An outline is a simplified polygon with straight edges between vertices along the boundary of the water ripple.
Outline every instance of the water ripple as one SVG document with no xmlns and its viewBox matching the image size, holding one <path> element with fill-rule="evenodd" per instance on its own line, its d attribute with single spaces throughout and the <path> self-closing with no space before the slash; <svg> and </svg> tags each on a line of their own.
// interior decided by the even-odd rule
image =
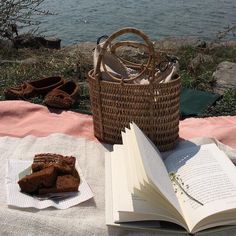
<svg viewBox="0 0 236 236">
<path fill-rule="evenodd" d="M 87 41 L 95 41 L 98 36 L 104 34 L 109 34 L 122 27 L 131 26 L 144 30 L 153 39 L 157 39 L 168 36 L 197 36 L 206 39 L 214 39 L 218 31 L 222 30 L 227 26 L 236 22 L 236 13 L 235 15 L 236 4 L 236 0 L 168 0 L 154 0 L 150 1 L 142 0 L 89 0 L 91 1 L 83 0 L 45 0 L 43 8 L 53 12 L 59 13 L 55 16 L 42 17 L 43 21 L 41 27 L 43 31 L 47 30 L 47 35 L 56 35 L 62 39 L 63 44 L 70 44 Z"/>
</svg>

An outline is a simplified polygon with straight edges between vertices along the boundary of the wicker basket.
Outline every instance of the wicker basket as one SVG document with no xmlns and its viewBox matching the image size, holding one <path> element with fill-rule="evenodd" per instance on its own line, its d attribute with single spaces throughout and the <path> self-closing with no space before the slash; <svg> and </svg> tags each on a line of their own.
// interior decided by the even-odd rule
<svg viewBox="0 0 236 236">
<path fill-rule="evenodd" d="M 96 68 L 88 73 L 89 90 L 93 115 L 95 136 L 100 140 L 107 143 L 121 143 L 121 131 L 128 127 L 130 122 L 135 122 L 142 130 L 157 146 L 160 151 L 165 151 L 173 148 L 175 142 L 178 138 L 179 126 L 179 104 L 181 83 L 179 76 L 166 83 L 160 83 L 160 76 L 156 79 L 155 72 L 156 65 L 154 48 L 152 43 L 144 33 L 134 28 L 125 28 L 112 34 L 104 43 L 102 51 L 99 55 Z M 140 66 L 139 73 L 137 76 L 127 79 L 122 79 L 116 78 L 107 71 L 102 59 L 105 51 L 109 48 L 112 53 L 117 47 L 130 44 L 149 49 L 149 58 L 146 65 L 137 65 L 126 61 L 127 65 L 134 68 Z M 145 44 L 135 43 L 127 41 L 122 41 L 111 46 L 114 38 L 127 33 L 132 33 L 138 35 L 144 40 Z M 131 82 L 148 74 L 150 79 L 150 84 L 135 84 Z M 102 64 L 105 72 L 109 74 L 111 81 L 106 81 L 102 80 L 100 70 Z"/>
</svg>

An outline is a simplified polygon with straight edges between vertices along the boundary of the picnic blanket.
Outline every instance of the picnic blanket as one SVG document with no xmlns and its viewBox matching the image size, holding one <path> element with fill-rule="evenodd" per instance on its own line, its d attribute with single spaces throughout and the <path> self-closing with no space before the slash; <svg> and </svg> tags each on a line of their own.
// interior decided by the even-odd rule
<svg viewBox="0 0 236 236">
<path fill-rule="evenodd" d="M 77 137 L 86 137 L 90 139 L 96 139 L 93 135 L 93 123 L 92 116 L 79 114 L 74 112 L 69 111 L 55 110 L 50 111 L 47 107 L 23 101 L 4 101 L 0 103 L 0 136 L 6 136 L 23 137 L 28 135 L 41 136 L 39 137 L 46 136 L 53 133 L 62 133 L 70 135 Z"/>
<path fill-rule="evenodd" d="M 70 135 L 76 137 L 85 137 L 92 140 L 96 140 L 93 134 L 93 123 L 92 116 L 77 113 L 69 111 L 50 111 L 47 107 L 23 101 L 4 101 L 0 103 L 0 136 L 6 136 L 23 137 L 29 135 L 34 135 L 40 137 L 55 133 L 61 133 Z M 199 118 L 190 118 L 180 121 L 180 138 L 185 139 L 189 139 L 197 137 L 205 137 L 216 138 L 221 142 L 232 147 L 236 148 L 236 116 L 225 116 L 221 117 Z"/>
<path fill-rule="evenodd" d="M 55 235 L 59 236 L 68 235 L 98 235 L 107 235 L 106 231 L 104 210 L 105 206 L 104 187 L 104 147 L 97 142 L 90 141 L 84 138 L 78 138 L 58 133 L 43 137 L 28 136 L 23 138 L 8 137 L 0 137 L 0 150 L 1 154 L 0 177 L 0 235 L 15 235 L 20 236 L 35 235 L 50 236 Z M 63 210 L 57 210 L 53 208 L 49 208 L 42 210 L 27 208 L 24 209 L 7 206 L 6 201 L 6 187 L 5 180 L 8 159 L 32 160 L 32 157 L 37 153 L 49 152 L 75 156 L 83 173 L 93 192 L 95 197 L 79 205 Z"/>
<path fill-rule="evenodd" d="M 137 235 L 144 236 L 148 235 L 169 236 L 177 235 L 169 232 L 159 231 L 158 233 L 154 232 L 131 231 L 118 228 L 107 228 L 105 223 L 104 168 L 104 152 L 112 147 L 96 141 L 93 135 L 92 117 L 68 111 L 63 111 L 60 113 L 51 113 L 46 107 L 22 101 L 8 101 L 4 102 L 0 102 L 0 137 L 0 150 L 1 154 L 0 177 L 0 235 L 7 235 L 72 235 Z M 94 193 L 94 199 L 77 206 L 64 210 L 45 209 L 40 211 L 35 209 L 21 209 L 6 206 L 5 181 L 6 167 L 7 159 L 24 159 L 29 160 L 33 154 L 40 152 L 55 152 L 70 155 L 75 155 L 86 179 Z M 190 139 L 194 137 L 207 136 L 218 138 L 224 143 L 236 148 L 236 142 L 235 138 L 236 130 L 236 117 L 218 117 L 220 118 L 194 119 L 190 119 L 180 122 L 180 134 L 182 138 Z M 206 234 L 212 236 L 221 236 L 226 235 L 224 231 L 211 234 Z M 228 235 L 236 235 L 236 229 L 227 231 Z M 185 232 L 178 235 L 187 235 Z M 206 138 L 206 143 L 210 140 Z M 232 156 L 236 153 L 232 152 Z"/>
</svg>

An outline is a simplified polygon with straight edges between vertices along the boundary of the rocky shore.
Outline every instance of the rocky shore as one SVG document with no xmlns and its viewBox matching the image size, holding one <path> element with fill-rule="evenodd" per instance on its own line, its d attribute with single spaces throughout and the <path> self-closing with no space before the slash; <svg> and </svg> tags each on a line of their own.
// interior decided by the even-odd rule
<svg viewBox="0 0 236 236">
<path fill-rule="evenodd" d="M 174 55 L 179 58 L 180 66 L 180 74 L 182 78 L 183 87 L 187 87 L 200 90 L 222 94 L 223 98 L 216 106 L 206 111 L 206 115 L 236 114 L 236 41 L 218 42 L 208 42 L 192 37 L 172 37 L 153 42 L 156 52 L 163 56 L 167 54 Z M 0 82 L 0 99 L 4 101 L 3 89 L 26 80 L 33 80 L 40 77 L 58 74 L 66 78 L 71 78 L 77 80 L 81 85 L 82 90 L 81 101 L 75 109 L 81 109 L 84 105 L 85 112 L 90 112 L 88 89 L 85 81 L 87 72 L 93 68 L 93 53 L 96 43 L 91 42 L 87 42 L 66 46 L 59 49 L 53 49 L 46 47 L 35 47 L 15 49 L 10 43 L 0 42 L 0 65 L 1 69 Z M 124 49 L 119 52 L 122 57 L 139 61 L 146 57 L 139 50 L 130 47 Z M 40 98 L 32 102 L 41 102 Z"/>
<path fill-rule="evenodd" d="M 189 38 L 174 37 L 166 38 L 162 40 L 154 42 L 154 47 L 157 52 L 167 53 L 171 53 L 173 54 L 180 50 L 184 48 L 191 48 L 195 49 L 199 51 L 196 56 L 192 58 L 189 62 L 188 69 L 191 71 L 196 71 L 202 64 L 213 63 L 214 61 L 213 55 L 211 55 L 211 51 L 215 49 L 219 49 L 223 48 L 230 49 L 230 48 L 235 49 L 236 47 L 236 41 L 216 42 L 208 42 L 195 38 L 187 37 Z M 212 75 L 215 81 L 212 87 L 212 91 L 216 93 L 222 94 L 229 89 L 233 89 L 236 88 L 236 63 L 226 60 L 218 64 L 216 69 Z M 67 46 L 61 49 L 63 51 L 71 55 L 82 54 L 84 58 L 87 62 L 89 68 L 92 68 L 92 52 L 96 45 L 95 43 L 90 42 L 86 42 L 71 46 Z M 131 58 L 135 58 L 139 57 L 139 50 L 132 48 L 128 50 L 121 51 L 122 56 Z M 236 53 L 235 58 L 236 60 Z"/>
</svg>

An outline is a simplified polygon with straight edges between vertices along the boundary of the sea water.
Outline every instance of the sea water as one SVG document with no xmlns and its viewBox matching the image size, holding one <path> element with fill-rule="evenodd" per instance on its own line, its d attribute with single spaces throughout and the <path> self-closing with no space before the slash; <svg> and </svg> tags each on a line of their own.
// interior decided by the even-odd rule
<svg viewBox="0 0 236 236">
<path fill-rule="evenodd" d="M 96 41 L 97 37 L 106 34 L 110 34 L 116 30 L 127 26 L 139 28 L 150 36 L 154 40 L 169 36 L 195 36 L 207 40 L 212 40 L 216 39 L 218 31 L 223 31 L 229 26 L 236 25 L 236 0 L 145 0 L 65 0 L 45 0 L 42 6 L 43 9 L 56 13 L 56 15 L 40 17 L 41 22 L 40 29 L 44 35 L 51 36 L 56 36 L 62 39 L 62 45 L 73 44 L 80 42 L 91 41 Z M 228 36 L 233 38 L 233 35 Z"/>
</svg>

